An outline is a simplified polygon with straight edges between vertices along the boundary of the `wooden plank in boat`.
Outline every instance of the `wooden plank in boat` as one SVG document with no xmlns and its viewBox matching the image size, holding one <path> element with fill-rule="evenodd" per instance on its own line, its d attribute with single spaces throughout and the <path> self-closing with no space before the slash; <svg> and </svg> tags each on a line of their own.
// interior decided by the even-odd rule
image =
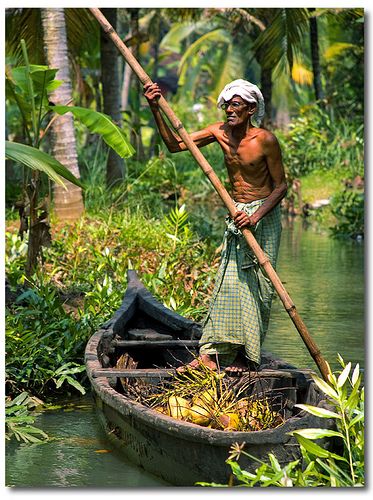
<svg viewBox="0 0 373 500">
<path fill-rule="evenodd" d="M 130 348 L 138 348 L 142 347 L 153 348 L 175 348 L 179 347 L 181 348 L 185 347 L 194 348 L 198 347 L 199 343 L 198 340 L 182 340 L 178 339 L 174 340 L 126 340 L 114 339 L 111 344 L 113 347 Z"/>
<path fill-rule="evenodd" d="M 176 374 L 176 369 L 172 368 L 166 369 L 153 369 L 149 368 L 143 369 L 127 369 L 105 368 L 93 370 L 92 375 L 95 378 L 103 377 L 112 378 L 120 377 L 135 378 L 141 378 L 170 377 Z M 258 371 L 244 372 L 244 375 L 251 374 L 253 378 L 268 378 L 272 377 L 283 378 L 297 378 L 301 374 L 308 376 L 314 372 L 312 370 L 282 369 L 270 370 L 272 369 L 263 369 L 265 370 Z"/>
<path fill-rule="evenodd" d="M 128 336 L 130 340 L 144 340 L 153 341 L 168 340 L 172 340 L 172 335 L 162 334 L 153 329 L 147 328 L 141 329 L 143 328 L 133 328 L 128 330 Z"/>
<path fill-rule="evenodd" d="M 92 375 L 95 378 L 103 377 L 112 378 L 120 377 L 135 378 L 141 378 L 172 377 L 176 372 L 176 370 L 171 368 L 169 369 L 125 369 L 105 368 L 93 370 Z"/>
</svg>

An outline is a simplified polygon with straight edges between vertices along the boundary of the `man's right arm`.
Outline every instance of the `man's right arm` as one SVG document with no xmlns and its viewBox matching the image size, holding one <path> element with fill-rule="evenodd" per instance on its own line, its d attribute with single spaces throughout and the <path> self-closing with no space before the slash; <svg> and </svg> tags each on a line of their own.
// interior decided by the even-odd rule
<svg viewBox="0 0 373 500">
<path fill-rule="evenodd" d="M 184 151 L 188 149 L 183 141 L 170 127 L 165 120 L 158 105 L 158 100 L 161 95 L 159 87 L 156 83 L 149 83 L 144 86 L 144 95 L 148 101 L 149 105 L 154 117 L 156 124 L 161 136 L 169 151 L 173 153 Z M 190 134 L 191 139 L 195 142 L 198 147 L 202 147 L 215 141 L 215 137 L 208 128 Z"/>
</svg>

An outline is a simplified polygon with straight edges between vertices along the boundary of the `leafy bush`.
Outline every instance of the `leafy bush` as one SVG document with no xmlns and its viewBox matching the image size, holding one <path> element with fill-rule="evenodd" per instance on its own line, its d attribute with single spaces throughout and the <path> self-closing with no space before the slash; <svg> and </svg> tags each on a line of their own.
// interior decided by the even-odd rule
<svg viewBox="0 0 373 500">
<path fill-rule="evenodd" d="M 289 131 L 285 133 L 281 132 L 278 133 L 282 146 L 286 168 L 292 178 L 303 176 L 317 169 L 329 170 L 337 167 L 343 170 L 346 178 L 358 175 L 364 176 L 364 149 L 363 126 L 342 119 L 336 120 L 329 113 L 318 106 L 311 106 L 302 108 L 299 116 L 293 120 L 289 127 Z"/>
<path fill-rule="evenodd" d="M 330 228 L 334 236 L 341 237 L 349 237 L 353 238 L 362 237 L 364 234 L 364 194 L 361 192 L 346 190 L 335 195 L 332 200 L 332 213 L 337 219 L 337 224 L 333 227 Z"/>
<path fill-rule="evenodd" d="M 21 294 L 12 308 L 7 310 L 6 318 L 7 322 L 6 341 L 7 354 L 6 359 L 6 382 L 11 393 L 24 389 L 40 394 L 52 390 L 51 383 L 58 389 L 65 381 L 71 386 L 83 393 L 84 389 L 74 376 L 85 369 L 81 362 L 82 354 L 87 338 L 84 333 L 86 329 L 85 321 L 77 321 L 63 309 L 62 303 L 55 289 L 49 285 L 45 286 L 39 285 L 36 290 L 30 289 Z"/>
<path fill-rule="evenodd" d="M 60 226 L 55 229 L 51 247 L 45 250 L 43 268 L 27 280 L 21 271 L 25 257 L 25 245 L 15 233 L 7 232 L 6 272 L 11 291 L 23 286 L 23 293 L 6 309 L 7 389 L 12 394 L 25 390 L 38 394 L 50 394 L 57 391 L 76 390 L 83 392 L 86 381 L 82 361 L 87 340 L 102 323 L 109 319 L 121 303 L 126 286 L 126 272 L 128 268 L 135 269 L 144 283 L 159 300 L 177 312 L 199 320 L 206 309 L 211 292 L 213 276 L 218 262 L 213 248 L 198 239 L 190 227 L 186 208 L 176 206 L 159 220 L 145 216 L 143 211 L 103 211 L 93 219 L 83 218 L 73 226 Z"/>
<path fill-rule="evenodd" d="M 14 436 L 18 441 L 22 441 L 28 443 L 38 443 L 48 439 L 48 435 L 40 429 L 33 426 L 34 418 L 31 412 L 34 408 L 40 405 L 41 401 L 29 396 L 26 392 L 23 392 L 14 399 L 6 398 L 5 405 L 5 420 L 6 430 L 5 437 L 8 441 Z"/>
</svg>

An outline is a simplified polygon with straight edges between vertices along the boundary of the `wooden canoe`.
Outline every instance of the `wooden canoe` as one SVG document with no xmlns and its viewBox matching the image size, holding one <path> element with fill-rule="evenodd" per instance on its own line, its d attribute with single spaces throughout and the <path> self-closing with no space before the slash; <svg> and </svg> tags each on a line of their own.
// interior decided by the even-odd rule
<svg viewBox="0 0 373 500">
<path fill-rule="evenodd" d="M 225 462 L 234 443 L 245 444 L 245 451 L 263 461 L 268 461 L 268 453 L 273 453 L 282 465 L 300 457 L 300 450 L 295 439 L 287 434 L 293 430 L 310 427 L 331 427 L 331 421 L 312 416 L 294 407 L 297 402 L 320 406 L 326 405 L 323 395 L 311 378 L 311 370 L 301 370 L 276 359 L 268 354 L 263 354 L 260 369 L 251 375 L 257 378 L 259 384 L 266 383 L 266 390 L 281 392 L 287 402 L 287 418 L 283 424 L 273 429 L 249 432 L 215 430 L 172 418 L 143 405 L 123 394 L 121 380 L 140 379 L 155 383 L 164 377 L 169 377 L 175 366 L 189 361 L 197 351 L 201 330 L 198 324 L 177 314 L 163 306 L 142 284 L 134 271 L 128 271 L 128 287 L 121 305 L 112 318 L 92 336 L 86 346 L 85 359 L 87 373 L 90 380 L 99 418 L 109 438 L 117 444 L 129 460 L 172 485 L 190 486 L 199 481 L 227 484 L 231 473 L 230 468 Z M 136 368 L 117 369 L 116 365 L 118 357 L 127 352 L 132 359 L 138 360 Z M 259 464 L 242 457 L 239 463 L 245 470 L 254 471 Z"/>
</svg>

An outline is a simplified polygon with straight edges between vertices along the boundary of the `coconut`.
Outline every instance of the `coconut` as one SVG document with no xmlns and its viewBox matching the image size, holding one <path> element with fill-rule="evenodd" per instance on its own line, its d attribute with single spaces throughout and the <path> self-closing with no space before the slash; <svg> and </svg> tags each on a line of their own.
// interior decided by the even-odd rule
<svg viewBox="0 0 373 500">
<path fill-rule="evenodd" d="M 242 399 L 238 401 L 236 407 L 237 411 L 240 415 L 244 417 L 247 414 L 248 410 L 248 405 L 249 403 L 247 399 Z"/>
<path fill-rule="evenodd" d="M 224 430 L 237 430 L 239 426 L 240 422 L 239 414 L 235 413 L 224 413 L 226 414 L 221 414 L 218 419 Z"/>
<path fill-rule="evenodd" d="M 216 391 L 213 389 L 209 389 L 200 394 L 197 394 L 193 400 L 193 404 L 201 406 L 205 408 L 209 408 L 216 400 L 217 396 L 216 395 Z"/>
<path fill-rule="evenodd" d="M 210 423 L 211 417 L 210 411 L 207 409 L 199 405 L 195 404 L 190 408 L 189 415 L 190 420 L 194 423 L 199 425 L 206 426 Z"/>
<path fill-rule="evenodd" d="M 169 415 L 173 417 L 173 418 L 180 419 L 186 418 L 189 414 L 190 410 L 190 403 L 185 399 L 181 397 L 173 396 L 171 396 L 168 400 L 168 409 Z"/>
</svg>

